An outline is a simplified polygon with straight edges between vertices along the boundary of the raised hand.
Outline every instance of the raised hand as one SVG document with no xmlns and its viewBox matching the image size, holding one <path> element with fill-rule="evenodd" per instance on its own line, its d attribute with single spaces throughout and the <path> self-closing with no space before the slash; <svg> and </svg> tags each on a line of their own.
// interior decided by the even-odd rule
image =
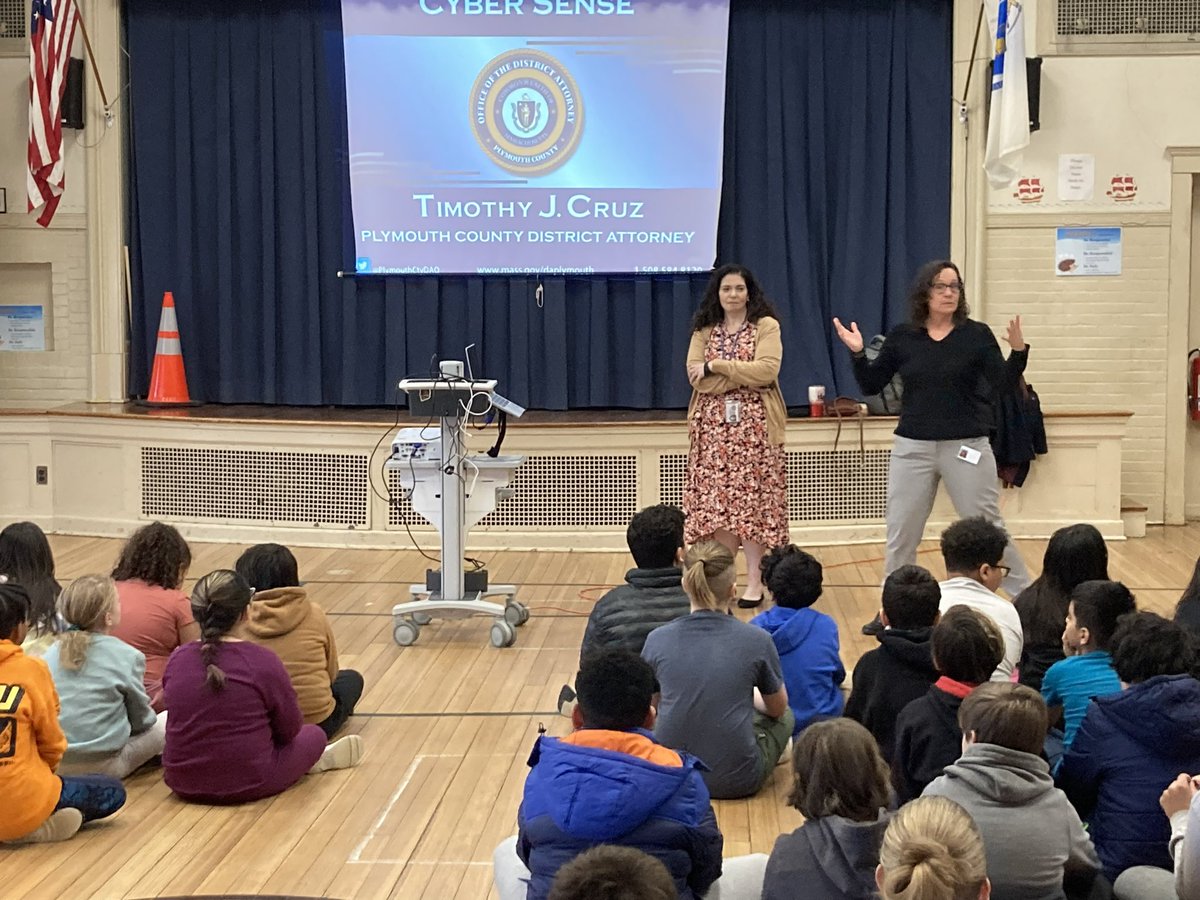
<svg viewBox="0 0 1200 900">
<path fill-rule="evenodd" d="M 850 351 L 856 353 L 862 351 L 864 346 L 864 341 L 856 322 L 851 321 L 849 330 L 845 328 L 836 316 L 832 320 L 838 337 Z"/>
<path fill-rule="evenodd" d="M 1009 322 L 1006 330 L 1005 339 L 1011 346 L 1014 351 L 1023 351 L 1026 347 L 1022 332 L 1020 316 L 1018 315 Z"/>
</svg>

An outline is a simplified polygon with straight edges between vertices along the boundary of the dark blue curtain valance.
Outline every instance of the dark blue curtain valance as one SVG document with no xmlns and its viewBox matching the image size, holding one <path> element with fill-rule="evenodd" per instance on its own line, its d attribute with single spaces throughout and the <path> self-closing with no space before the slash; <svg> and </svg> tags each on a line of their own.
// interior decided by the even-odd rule
<svg viewBox="0 0 1200 900">
<path fill-rule="evenodd" d="M 186 4 L 126 0 L 130 80 L 130 238 L 135 297 L 129 370 L 130 394 L 142 394 L 148 381 L 162 291 L 174 290 L 192 397 L 209 402 L 371 405 L 392 403 L 398 378 L 429 372 L 432 357 L 459 358 L 470 343 L 476 371 L 499 379 L 504 393 L 530 408 L 682 408 L 690 393 L 682 370 L 690 319 L 707 278 L 602 276 L 536 279 L 474 276 L 338 278 L 353 267 L 340 13 L 334 0 L 195 0 Z M 731 0 L 724 176 L 718 247 L 719 262 L 742 261 L 754 270 L 780 310 L 784 333 L 783 392 L 799 405 L 811 383 L 853 394 L 848 362 L 829 330 L 834 313 L 874 333 L 904 318 L 905 286 L 918 264 L 949 251 L 951 2 L 938 0 Z"/>
</svg>

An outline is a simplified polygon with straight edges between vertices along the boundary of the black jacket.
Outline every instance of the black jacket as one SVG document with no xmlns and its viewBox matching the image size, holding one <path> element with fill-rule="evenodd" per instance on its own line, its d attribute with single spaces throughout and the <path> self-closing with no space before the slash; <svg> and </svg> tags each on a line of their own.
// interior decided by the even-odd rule
<svg viewBox="0 0 1200 900">
<path fill-rule="evenodd" d="M 1038 456 L 1048 452 L 1046 432 L 1039 398 L 1035 391 L 1021 378 L 1018 383 L 1000 394 L 997 401 L 995 414 L 996 430 L 992 436 L 991 443 L 996 462 L 998 474 L 1005 486 L 1022 487 L 1028 474 L 1031 462 Z"/>
<path fill-rule="evenodd" d="M 626 584 L 612 589 L 598 601 L 589 617 L 581 648 L 581 658 L 589 652 L 602 649 L 624 649 L 640 655 L 647 636 L 656 628 L 690 612 L 690 602 L 681 585 L 682 573 L 677 567 L 660 569 L 630 569 L 626 574 Z"/>
<path fill-rule="evenodd" d="M 960 758 L 962 747 L 962 734 L 957 721 L 957 715 L 962 699 L 935 686 L 930 686 L 925 696 L 913 701 L 902 710 L 897 720 L 894 755 L 892 762 L 893 783 L 897 793 L 897 803 L 901 805 L 921 795 L 925 787 L 943 773 L 944 768 Z"/>
<path fill-rule="evenodd" d="M 892 761 L 897 716 L 910 702 L 925 695 L 938 676 L 932 660 L 931 641 L 932 627 L 910 630 L 888 629 L 878 634 L 879 647 L 863 655 L 854 669 L 851 695 L 845 709 L 845 715 L 863 724 L 876 737 L 885 760 Z"/>
</svg>

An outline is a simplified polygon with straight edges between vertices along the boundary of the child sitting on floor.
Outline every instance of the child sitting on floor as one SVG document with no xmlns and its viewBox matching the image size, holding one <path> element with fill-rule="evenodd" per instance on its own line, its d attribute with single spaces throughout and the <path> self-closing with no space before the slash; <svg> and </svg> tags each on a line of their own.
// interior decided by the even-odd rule
<svg viewBox="0 0 1200 900">
<path fill-rule="evenodd" d="M 794 545 L 790 544 L 767 553 L 761 564 L 763 579 L 775 604 L 773 608 L 754 617 L 750 623 L 765 630 L 770 634 L 779 654 L 791 709 L 795 717 L 793 734 L 797 734 L 813 721 L 842 715 L 844 701 L 840 687 L 845 678 L 845 670 L 840 657 L 837 624 L 831 617 L 810 607 L 822 594 L 822 566 L 815 558 Z"/>
<path fill-rule="evenodd" d="M 1048 764 L 1040 755 L 1047 727 L 1047 708 L 1038 693 L 1023 685 L 991 682 L 979 686 L 963 700 L 958 713 L 964 753 L 924 790 L 923 796 L 944 796 L 958 803 L 972 816 L 984 839 L 993 899 L 1002 900 L 1058 900 L 1066 896 L 1088 896 L 1100 867 L 1096 852 L 1078 816 L 1063 793 L 1054 787 Z"/>
<path fill-rule="evenodd" d="M 121 781 L 104 776 L 60 777 L 54 773 L 68 744 L 58 722 L 59 700 L 49 671 L 44 661 L 25 655 L 20 646 L 28 631 L 31 605 L 28 593 L 21 585 L 4 583 L 0 585 L 0 799 L 0 841 L 28 843 L 67 840 L 75 834 L 83 823 L 111 815 L 124 804 L 126 797 Z"/>
<path fill-rule="evenodd" d="M 183 645 L 172 654 L 163 677 L 164 696 L 169 709 L 163 762 L 165 783 L 184 800 L 215 803 L 239 803 L 265 798 L 282 792 L 308 773 L 356 766 L 362 754 L 362 740 L 356 733 L 326 746 L 326 735 L 318 726 L 304 724 L 295 691 L 277 654 L 242 639 L 253 590 L 235 571 L 217 570 L 200 579 L 193 590 L 190 607 L 201 632 L 201 640 Z"/>
<path fill-rule="evenodd" d="M 306 723 L 319 725 L 329 739 L 346 724 L 363 692 L 364 680 L 357 671 L 339 668 L 337 648 L 332 628 L 323 609 L 309 599 L 299 580 L 297 562 L 290 550 L 280 544 L 260 544 L 247 549 L 236 562 L 236 571 L 256 590 L 249 608 L 246 638 L 277 653 L 287 670 Z"/>
<path fill-rule="evenodd" d="M 814 723 L 796 739 L 793 755 L 794 784 L 788 802 L 806 818 L 799 830 L 778 837 L 766 868 L 762 900 L 789 900 L 801 895 L 809 900 L 856 900 L 876 897 L 875 871 L 879 861 L 879 848 L 888 823 L 891 794 L 888 769 L 871 734 L 862 725 L 845 718 Z"/>
<path fill-rule="evenodd" d="M 909 703 L 925 694 L 939 676 L 933 662 L 931 644 L 933 628 L 939 617 L 940 589 L 937 581 L 926 569 L 915 565 L 906 565 L 892 572 L 884 582 L 880 620 L 885 629 L 876 636 L 881 646 L 864 654 L 854 669 L 852 691 L 844 714 L 864 725 L 877 740 L 884 759 L 890 764 L 893 755 L 896 721 L 901 710 Z"/>
<path fill-rule="evenodd" d="M 494 879 L 501 900 L 546 898 L 557 872 L 581 853 L 600 843 L 619 844 L 643 850 L 668 866 L 678 898 L 704 897 L 721 874 L 723 842 L 696 757 L 663 747 L 648 730 L 654 725 L 654 673 L 646 662 L 626 650 L 598 650 L 585 657 L 575 681 L 579 699 L 573 710 L 574 732 L 563 738 L 539 737 L 532 752 L 518 816 L 518 835 L 499 844 L 494 855 Z"/>
<path fill-rule="evenodd" d="M 1121 682 L 1114 669 L 1108 647 L 1121 617 L 1136 611 L 1136 603 L 1130 591 L 1120 582 L 1095 580 L 1081 583 L 1071 591 L 1062 643 L 1065 658 L 1051 665 L 1043 677 L 1042 695 L 1051 712 L 1051 720 L 1055 722 L 1061 709 L 1063 720 L 1062 749 L 1058 751 L 1047 742 L 1047 750 L 1055 769 L 1061 756 L 1071 745 L 1092 699 L 1121 692 Z"/>
<path fill-rule="evenodd" d="M 768 634 L 728 614 L 737 591 L 734 555 L 722 544 L 712 541 L 694 544 L 685 555 L 683 585 L 690 599 L 692 613 L 651 631 L 641 655 L 653 667 L 662 691 L 654 735 L 666 746 L 698 755 L 708 768 L 702 775 L 713 798 L 730 799 L 753 795 L 761 788 L 775 768 L 793 732 L 794 717 L 790 709 L 778 652 Z"/>
<path fill-rule="evenodd" d="M 934 662 L 941 676 L 922 697 L 909 703 L 897 717 L 895 749 L 892 763 L 894 784 L 900 803 L 915 798 L 961 754 L 961 735 L 956 715 L 963 700 L 978 684 L 988 681 L 1004 653 L 1004 643 L 999 630 L 989 617 L 968 607 L 956 606 L 945 612 L 933 632 L 932 647 Z"/>
<path fill-rule="evenodd" d="M 29 631 L 22 648 L 27 655 L 41 657 L 51 645 L 55 637 L 64 627 L 57 613 L 57 599 L 62 589 L 55 577 L 55 562 L 47 537 L 40 527 L 32 522 L 15 522 L 0 530 L 0 575 L 7 576 L 9 582 L 21 585 L 29 594 L 31 606 Z"/>
<path fill-rule="evenodd" d="M 145 661 L 142 653 L 108 633 L 120 621 L 120 605 L 114 582 L 106 576 L 92 575 L 79 577 L 63 591 L 58 605 L 68 630 L 60 634 L 45 656 L 61 701 L 60 723 L 69 742 L 59 772 L 65 774 L 95 772 L 122 779 L 162 752 L 165 738 L 165 713 L 155 714 L 143 684 Z"/>
<path fill-rule="evenodd" d="M 922 797 L 903 806 L 893 817 L 884 836 L 876 878 L 882 900 L 989 900 L 990 884 L 987 877 L 987 861 L 982 837 L 970 816 L 961 806 L 943 797 Z"/>
</svg>

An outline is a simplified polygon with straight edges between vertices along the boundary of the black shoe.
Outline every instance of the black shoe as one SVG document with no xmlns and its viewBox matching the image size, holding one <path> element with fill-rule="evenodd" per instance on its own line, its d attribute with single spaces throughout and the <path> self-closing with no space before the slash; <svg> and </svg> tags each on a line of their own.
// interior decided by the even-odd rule
<svg viewBox="0 0 1200 900">
<path fill-rule="evenodd" d="M 884 626 L 878 614 L 875 618 L 871 621 L 862 626 L 861 630 L 862 634 L 869 636 L 875 636 L 879 634 L 884 630 Z"/>
<path fill-rule="evenodd" d="M 738 600 L 737 605 L 739 609 L 752 609 L 761 606 L 763 599 L 761 596 L 756 599 L 750 598 L 742 598 Z"/>
<path fill-rule="evenodd" d="M 576 699 L 576 692 L 568 685 L 563 685 L 560 691 L 557 703 L 557 707 L 560 714 L 565 717 L 571 718 Z"/>
</svg>

